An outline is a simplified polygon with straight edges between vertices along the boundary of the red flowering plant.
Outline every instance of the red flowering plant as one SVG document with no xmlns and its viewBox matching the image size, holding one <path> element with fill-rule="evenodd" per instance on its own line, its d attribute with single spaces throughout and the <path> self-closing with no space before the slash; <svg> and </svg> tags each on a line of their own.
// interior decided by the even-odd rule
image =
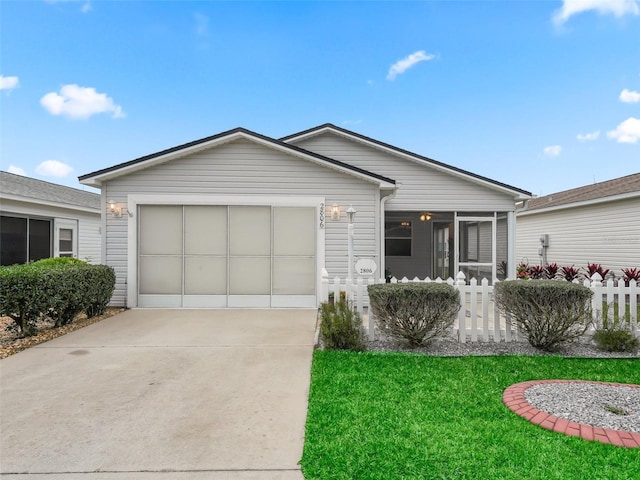
<svg viewBox="0 0 640 480">
<path fill-rule="evenodd" d="M 562 272 L 561 274 L 566 281 L 572 282 L 579 277 L 579 268 L 575 268 L 572 264 L 572 266 L 566 266 L 561 268 Z"/>
<path fill-rule="evenodd" d="M 600 264 L 592 263 L 593 264 L 588 264 L 586 268 L 587 276 L 590 280 L 594 274 L 597 273 L 599 274 L 602 280 L 604 280 L 605 279 L 607 274 L 609 273 L 610 269 L 604 269 Z"/>
<path fill-rule="evenodd" d="M 624 275 L 625 286 L 629 286 L 629 284 L 631 280 L 635 280 L 636 282 L 640 283 L 640 268 L 623 268 L 622 271 Z"/>
<path fill-rule="evenodd" d="M 555 279 L 558 273 L 559 268 L 557 264 L 555 263 L 551 263 L 553 264 L 546 264 L 544 268 L 545 275 L 547 279 Z"/>
</svg>

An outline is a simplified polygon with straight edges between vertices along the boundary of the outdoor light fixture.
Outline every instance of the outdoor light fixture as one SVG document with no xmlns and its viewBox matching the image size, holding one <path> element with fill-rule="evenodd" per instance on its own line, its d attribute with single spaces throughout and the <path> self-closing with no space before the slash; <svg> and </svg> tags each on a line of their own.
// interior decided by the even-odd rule
<svg viewBox="0 0 640 480">
<path fill-rule="evenodd" d="M 337 204 L 333 204 L 331 207 L 331 219 L 334 220 L 339 220 L 340 218 L 340 206 Z"/>
<path fill-rule="evenodd" d="M 419 218 L 420 218 L 421 221 L 427 221 L 431 220 L 432 216 L 430 213 L 426 212 L 424 213 L 422 213 Z"/>
<path fill-rule="evenodd" d="M 109 200 L 108 203 L 110 212 L 111 212 L 114 217 L 121 217 L 122 213 L 121 208 L 119 208 L 117 204 L 118 203 L 113 200 Z"/>
<path fill-rule="evenodd" d="M 349 224 L 353 224 L 354 219 L 357 212 L 351 205 L 346 211 L 349 223 Z"/>
</svg>

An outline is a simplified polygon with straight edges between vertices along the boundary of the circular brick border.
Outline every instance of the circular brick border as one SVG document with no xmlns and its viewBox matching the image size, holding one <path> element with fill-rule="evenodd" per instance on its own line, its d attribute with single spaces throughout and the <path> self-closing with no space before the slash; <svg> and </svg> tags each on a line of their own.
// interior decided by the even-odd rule
<svg viewBox="0 0 640 480">
<path fill-rule="evenodd" d="M 539 380 L 519 383 L 510 386 L 503 392 L 503 403 L 515 413 L 532 423 L 548 430 L 572 436 L 577 436 L 589 441 L 594 441 L 629 448 L 640 448 L 640 433 L 607 429 L 574 422 L 549 414 L 534 407 L 526 400 L 525 391 L 534 385 L 556 383 L 586 383 L 616 387 L 640 388 L 640 385 L 598 382 L 594 381 L 570 380 Z"/>
</svg>

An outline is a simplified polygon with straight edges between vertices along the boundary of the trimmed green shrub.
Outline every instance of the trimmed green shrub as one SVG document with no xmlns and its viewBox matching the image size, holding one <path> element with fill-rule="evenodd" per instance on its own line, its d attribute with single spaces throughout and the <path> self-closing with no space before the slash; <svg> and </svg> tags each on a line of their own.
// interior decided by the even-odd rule
<svg viewBox="0 0 640 480">
<path fill-rule="evenodd" d="M 0 315 L 11 317 L 15 321 L 13 326 L 21 336 L 29 336 L 36 333 L 36 323 L 39 318 L 46 316 L 53 320 L 55 327 L 63 326 L 73 321 L 79 313 L 86 312 L 89 317 L 103 313 L 112 295 L 115 284 L 115 275 L 112 268 L 104 265 L 93 265 L 71 258 L 43 259 L 31 264 L 0 267 Z"/>
<path fill-rule="evenodd" d="M 613 352 L 637 352 L 640 346 L 640 341 L 635 336 L 631 330 L 630 325 L 624 319 L 614 315 L 613 319 L 606 318 L 609 316 L 604 316 L 596 329 L 592 338 L 597 348 L 604 351 Z"/>
<path fill-rule="evenodd" d="M 112 267 L 104 265 L 92 265 L 85 273 L 86 290 L 85 291 L 85 312 L 89 318 L 94 316 L 103 314 L 113 294 L 115 286 L 115 273 Z"/>
<path fill-rule="evenodd" d="M 321 304 L 321 313 L 320 336 L 325 349 L 362 351 L 366 349 L 366 345 L 360 315 L 351 306 L 347 300 L 341 299 L 338 302 Z"/>
<path fill-rule="evenodd" d="M 65 265 L 87 265 L 87 263 L 81 260 L 71 257 L 56 257 L 50 258 L 42 259 L 32 263 L 32 265 L 42 267 L 49 267 Z"/>
<path fill-rule="evenodd" d="M 394 339 L 407 342 L 411 347 L 428 345 L 433 339 L 448 332 L 454 322 L 460 307 L 460 298 L 459 293 L 453 286 L 442 283 L 419 283 L 376 284 L 368 286 L 370 305 L 379 329 Z"/>
<path fill-rule="evenodd" d="M 556 349 L 561 343 L 579 338 L 585 333 L 591 323 L 591 315 L 590 300 L 592 293 L 590 289 L 582 285 L 551 280 L 511 280 L 497 283 L 494 287 L 494 300 L 502 313 L 510 316 L 512 321 L 521 331 L 525 333 L 530 344 L 537 348 L 548 351 Z"/>
<path fill-rule="evenodd" d="M 47 309 L 47 295 L 41 273 L 38 269 L 32 267 L 31 264 L 0 267 L 0 316 L 9 316 L 13 321 L 13 327 L 19 335 L 24 337 L 33 335 L 37 333 L 36 322 Z"/>
</svg>

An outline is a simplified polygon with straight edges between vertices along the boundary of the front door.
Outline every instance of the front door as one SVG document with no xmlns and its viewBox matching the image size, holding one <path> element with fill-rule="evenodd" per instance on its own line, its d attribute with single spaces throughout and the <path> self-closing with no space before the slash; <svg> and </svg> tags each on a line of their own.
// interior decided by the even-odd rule
<svg viewBox="0 0 640 480">
<path fill-rule="evenodd" d="M 496 217 L 469 217 L 457 216 L 456 221 L 456 252 L 457 270 L 464 273 L 467 279 L 476 278 L 479 282 L 486 277 L 491 284 L 496 277 Z"/>
<path fill-rule="evenodd" d="M 78 223 L 76 220 L 60 219 L 55 219 L 54 226 L 54 257 L 68 257 L 77 258 L 78 254 Z M 92 259 L 88 258 L 83 260 L 89 261 Z"/>
<path fill-rule="evenodd" d="M 434 278 L 438 278 L 445 279 L 454 277 L 453 266 L 451 259 L 453 247 L 453 238 L 452 236 L 454 227 L 452 223 L 440 223 L 434 222 L 433 230 L 434 246 Z"/>
</svg>

